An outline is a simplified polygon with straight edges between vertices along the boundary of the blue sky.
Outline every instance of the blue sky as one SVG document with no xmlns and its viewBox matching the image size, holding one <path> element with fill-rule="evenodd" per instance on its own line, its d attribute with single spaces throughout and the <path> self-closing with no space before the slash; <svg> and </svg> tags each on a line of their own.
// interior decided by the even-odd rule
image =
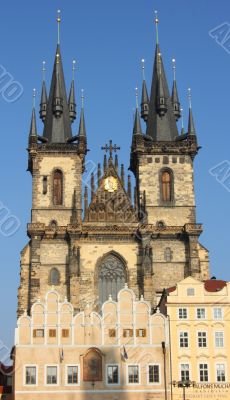
<svg viewBox="0 0 230 400">
<path fill-rule="evenodd" d="M 30 218 L 31 196 L 31 178 L 27 170 L 27 141 L 31 112 L 32 90 L 35 86 L 40 96 L 42 60 L 47 61 L 47 83 L 49 84 L 57 38 L 56 9 L 62 9 L 61 44 L 67 87 L 70 83 L 72 59 L 77 59 L 76 81 L 78 105 L 80 101 L 80 89 L 85 88 L 86 104 L 86 120 L 90 152 L 87 159 L 102 161 L 100 146 L 111 138 L 122 148 L 119 158 L 128 168 L 135 99 L 135 87 L 141 85 L 140 59 L 146 58 L 146 76 L 149 87 L 151 80 L 153 56 L 155 44 L 154 9 L 158 9 L 160 21 L 159 32 L 161 49 L 170 85 L 172 81 L 171 58 L 176 57 L 178 86 L 182 105 L 185 110 L 185 122 L 187 126 L 187 88 L 192 87 L 194 117 L 201 151 L 195 161 L 195 183 L 197 207 L 197 220 L 205 225 L 201 241 L 210 251 L 211 274 L 229 281 L 229 234 L 228 229 L 230 192 L 209 172 L 210 168 L 226 160 L 228 165 L 230 158 L 230 76 L 230 54 L 209 35 L 209 31 L 224 22 L 230 23 L 230 3 L 226 0 L 222 2 L 169 0 L 118 0 L 114 2 L 102 0 L 70 0 L 29 2 L 25 0 L 18 2 L 9 0 L 1 5 L 0 44 L 0 63 L 23 88 L 23 95 L 15 102 L 6 102 L 0 84 L 0 130 L 1 134 L 0 159 L 0 201 L 20 222 L 20 228 L 13 236 L 7 237 L 0 233 L 1 259 L 0 292 L 0 340 L 8 347 L 12 346 L 16 316 L 17 293 L 20 267 L 19 263 L 20 251 L 27 242 L 26 225 Z M 74 133 L 78 128 L 79 118 L 74 126 Z M 42 125 L 39 120 L 38 129 L 42 133 Z"/>
</svg>

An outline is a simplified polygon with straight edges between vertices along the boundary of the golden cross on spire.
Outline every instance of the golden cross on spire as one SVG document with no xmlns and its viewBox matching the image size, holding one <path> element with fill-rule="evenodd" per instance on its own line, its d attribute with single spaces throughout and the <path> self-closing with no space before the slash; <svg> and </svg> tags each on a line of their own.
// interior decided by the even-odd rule
<svg viewBox="0 0 230 400">
<path fill-rule="evenodd" d="M 112 140 L 109 141 L 109 145 L 107 144 L 103 147 L 100 148 L 103 150 L 105 150 L 106 154 L 109 150 L 110 155 L 110 159 L 112 159 L 113 153 L 114 150 L 115 154 L 119 149 L 120 151 L 120 147 L 115 144 L 115 145 L 112 144 Z"/>
</svg>

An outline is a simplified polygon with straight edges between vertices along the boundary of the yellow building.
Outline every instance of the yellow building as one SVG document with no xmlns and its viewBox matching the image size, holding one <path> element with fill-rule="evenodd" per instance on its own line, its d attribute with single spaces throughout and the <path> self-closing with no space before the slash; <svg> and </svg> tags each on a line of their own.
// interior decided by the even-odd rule
<svg viewBox="0 0 230 400">
<path fill-rule="evenodd" d="M 19 318 L 15 338 L 15 373 L 14 391 L 16 400 L 53 400 L 83 400 L 115 400 L 164 399 L 169 395 L 168 344 L 168 322 L 165 316 L 159 313 L 151 314 L 150 304 L 143 299 L 136 300 L 134 293 L 127 286 L 119 292 L 117 303 L 111 298 L 104 303 L 100 314 L 93 311 L 89 304 L 85 311 L 74 314 L 73 306 L 66 300 L 62 302 L 57 292 L 53 290 L 48 292 L 44 301 L 38 301 L 32 306 L 31 317 L 25 314 Z"/>
<path fill-rule="evenodd" d="M 160 304 L 162 308 L 166 306 L 168 317 L 170 321 L 171 353 L 172 376 L 171 381 L 175 383 L 172 386 L 173 400 L 175 400 L 183 398 L 183 387 L 178 387 L 178 382 L 183 381 L 190 381 L 191 387 L 184 389 L 186 393 L 186 399 L 201 399 L 205 400 L 216 399 L 230 399 L 230 310 L 230 282 L 221 281 L 213 279 L 201 282 L 191 277 L 188 277 L 180 282 L 174 287 L 167 290 L 166 298 L 162 297 Z"/>
</svg>

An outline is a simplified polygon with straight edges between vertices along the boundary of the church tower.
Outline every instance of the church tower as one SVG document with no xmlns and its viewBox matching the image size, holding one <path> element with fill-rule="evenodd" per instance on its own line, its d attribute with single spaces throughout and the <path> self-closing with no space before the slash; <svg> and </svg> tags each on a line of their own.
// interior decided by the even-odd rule
<svg viewBox="0 0 230 400">
<path fill-rule="evenodd" d="M 48 291 L 54 286 L 62 300 L 66 299 L 72 303 L 75 312 L 83 310 L 89 304 L 98 311 L 107 298 L 117 301 L 117 293 L 127 284 L 139 299 L 142 295 L 154 306 L 157 300 L 157 293 L 190 275 L 202 280 L 209 278 L 208 253 L 198 242 L 203 227 L 196 222 L 193 176 L 193 161 L 199 149 L 190 102 L 188 132 L 178 133 L 177 122 L 181 112 L 175 76 L 170 96 L 160 48 L 157 38 L 151 94 L 149 99 L 145 78 L 143 82 L 141 113 L 147 127 L 145 135 L 142 129 L 139 110 L 137 104 L 132 139 L 130 169 L 134 175 L 136 183 L 133 191 L 130 176 L 126 178 L 123 164 L 119 165 L 118 155 L 119 147 L 110 142 L 101 149 L 105 152 L 102 168 L 100 163 L 84 187 L 82 178 L 85 168 L 85 157 L 87 153 L 87 142 L 83 93 L 78 135 L 73 135 L 71 126 L 77 116 L 76 107 L 74 77 L 71 84 L 70 93 L 67 99 L 60 44 L 58 40 L 50 89 L 48 97 L 44 78 L 42 84 L 40 108 L 40 117 L 44 124 L 43 136 L 39 135 L 37 130 L 35 105 L 33 106 L 28 149 L 29 158 L 28 169 L 32 177 L 32 203 L 31 220 L 28 225 L 29 242 L 21 254 L 21 277 L 18 298 L 18 315 L 28 312 L 37 299 L 43 299 Z M 61 22 L 58 16 L 58 28 Z M 158 17 L 156 23 L 158 35 Z"/>
</svg>

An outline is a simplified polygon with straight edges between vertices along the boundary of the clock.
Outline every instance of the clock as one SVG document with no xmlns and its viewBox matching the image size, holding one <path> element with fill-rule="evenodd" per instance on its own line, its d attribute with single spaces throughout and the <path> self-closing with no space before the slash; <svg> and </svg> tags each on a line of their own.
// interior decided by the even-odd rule
<svg viewBox="0 0 230 400">
<path fill-rule="evenodd" d="M 104 183 L 104 189 L 109 192 L 111 193 L 116 191 L 118 187 L 118 183 L 116 178 L 112 176 L 108 176 L 110 177 L 105 178 Z"/>
</svg>

